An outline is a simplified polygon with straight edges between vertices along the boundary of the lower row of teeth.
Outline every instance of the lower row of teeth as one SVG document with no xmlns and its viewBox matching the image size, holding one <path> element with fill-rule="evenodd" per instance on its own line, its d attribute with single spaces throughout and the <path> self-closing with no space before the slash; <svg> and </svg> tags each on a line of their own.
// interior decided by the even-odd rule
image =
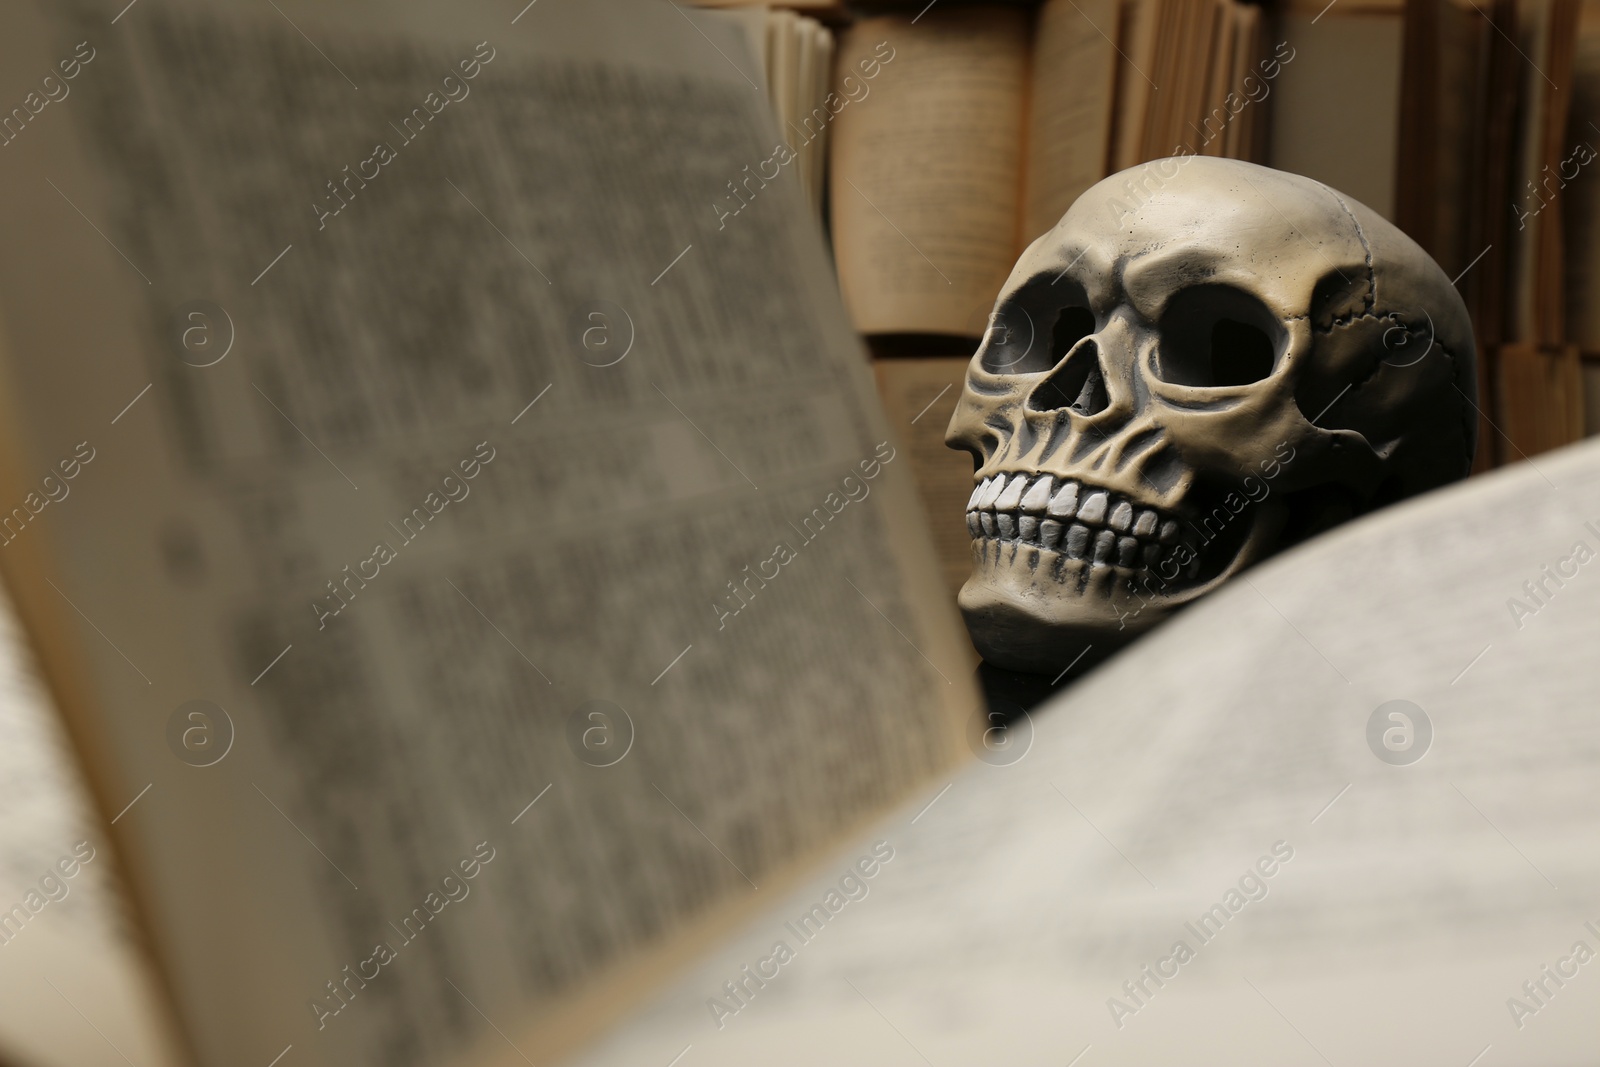
<svg viewBox="0 0 1600 1067">
<path fill-rule="evenodd" d="M 1078 483 L 1047 476 L 1001 474 L 978 484 L 968 502 L 967 524 L 973 539 L 986 538 L 1021 542 L 1060 552 L 1069 557 L 1102 565 L 1128 568 L 1153 567 L 1183 546 L 1177 545 L 1180 528 L 1177 520 L 1162 520 L 1154 509 L 1136 510 L 1130 500 L 1113 500 L 1108 490 L 1084 490 Z M 1195 558 L 1187 569 L 1191 578 L 1199 566 Z"/>
</svg>

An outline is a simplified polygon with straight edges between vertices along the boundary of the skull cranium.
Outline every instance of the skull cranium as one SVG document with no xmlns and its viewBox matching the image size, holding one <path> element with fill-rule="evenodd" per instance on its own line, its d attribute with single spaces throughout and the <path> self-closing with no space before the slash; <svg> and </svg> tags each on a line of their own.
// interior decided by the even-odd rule
<svg viewBox="0 0 1600 1067">
<path fill-rule="evenodd" d="M 976 566 L 958 598 L 977 649 L 995 666 L 1052 673 L 1088 645 L 1107 652 L 1254 562 L 1343 520 L 1468 474 L 1476 436 L 1474 344 L 1466 308 L 1444 272 L 1415 243 L 1373 211 L 1310 179 L 1238 161 L 1192 156 L 1153 161 L 1099 182 L 1022 255 L 998 299 L 983 343 L 973 359 L 945 440 L 975 456 L 975 488 L 967 509 Z"/>
</svg>

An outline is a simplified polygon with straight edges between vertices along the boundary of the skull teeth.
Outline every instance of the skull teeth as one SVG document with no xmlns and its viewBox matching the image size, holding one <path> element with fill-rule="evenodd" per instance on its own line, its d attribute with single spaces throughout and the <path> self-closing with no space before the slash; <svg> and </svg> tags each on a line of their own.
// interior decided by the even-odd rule
<svg viewBox="0 0 1600 1067">
<path fill-rule="evenodd" d="M 1022 511 L 1036 514 L 1045 512 L 1050 498 L 1054 479 L 1047 475 L 1036 480 L 1019 499 Z"/>
<path fill-rule="evenodd" d="M 967 528 L 975 540 L 992 539 L 1051 550 L 1092 565 L 1135 570 L 1154 568 L 1176 549 L 1182 527 L 1178 520 L 1107 491 L 1048 475 L 1005 473 L 988 477 L 975 486 L 968 503 Z"/>
<path fill-rule="evenodd" d="M 1019 474 L 1013 477 L 997 497 L 994 502 L 993 506 L 997 512 L 1014 511 L 1020 507 L 1021 499 L 1027 476 Z"/>
<path fill-rule="evenodd" d="M 1066 519 L 1074 516 L 1077 510 L 1079 491 L 1079 485 L 1074 482 L 1065 482 L 1049 501 L 1048 512 L 1054 517 Z"/>
<path fill-rule="evenodd" d="M 1004 476 L 995 476 L 984 483 L 976 505 L 979 510 L 987 510 L 991 508 L 1003 488 L 1006 480 Z"/>
<path fill-rule="evenodd" d="M 1115 546 L 1116 536 L 1111 530 L 1101 530 L 1096 536 L 1094 550 L 1094 562 L 1107 565 L 1111 560 L 1112 553 Z"/>
<path fill-rule="evenodd" d="M 1080 559 L 1087 557 L 1090 539 L 1088 527 L 1080 524 L 1074 524 L 1068 528 L 1066 541 L 1069 557 Z"/>
</svg>

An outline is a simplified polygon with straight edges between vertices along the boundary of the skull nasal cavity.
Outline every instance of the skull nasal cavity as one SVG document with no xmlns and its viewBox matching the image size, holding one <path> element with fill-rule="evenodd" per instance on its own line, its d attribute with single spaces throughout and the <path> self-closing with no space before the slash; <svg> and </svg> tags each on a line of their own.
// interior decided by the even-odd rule
<svg viewBox="0 0 1600 1067">
<path fill-rule="evenodd" d="M 1030 395 L 1025 406 L 1034 411 L 1047 412 L 1069 409 L 1084 417 L 1096 414 L 1108 407 L 1109 400 L 1100 363 L 1098 347 L 1092 338 L 1085 338 L 1072 347 L 1068 356 Z"/>
</svg>

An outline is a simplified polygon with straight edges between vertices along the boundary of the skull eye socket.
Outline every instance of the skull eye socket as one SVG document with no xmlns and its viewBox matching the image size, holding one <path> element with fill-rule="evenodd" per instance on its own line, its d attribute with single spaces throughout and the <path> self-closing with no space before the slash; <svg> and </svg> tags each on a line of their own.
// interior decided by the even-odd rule
<svg viewBox="0 0 1600 1067">
<path fill-rule="evenodd" d="M 1039 374 L 1053 369 L 1071 349 L 1096 329 L 1097 321 L 1082 286 L 1075 281 L 1057 275 L 1035 278 L 1008 296 L 991 316 L 982 349 L 982 368 L 993 374 Z"/>
<path fill-rule="evenodd" d="M 1196 286 L 1173 297 L 1160 319 L 1161 340 L 1156 363 L 1157 376 L 1169 384 L 1203 388 L 1237 387 L 1261 381 L 1273 372 L 1285 334 L 1281 324 L 1257 299 L 1237 289 L 1221 286 Z"/>
<path fill-rule="evenodd" d="M 1028 313 L 1025 308 L 1015 307 L 996 314 L 989 328 L 984 349 L 983 367 L 990 372 L 1016 374 L 1045 372 L 1056 366 L 1071 349 L 1096 330 L 1095 314 L 1087 306 L 1067 306 L 1056 311 L 1047 344 L 1039 325 L 1049 318 Z"/>
<path fill-rule="evenodd" d="M 1061 309 L 1052 330 L 1049 366 L 1054 366 L 1076 345 L 1095 330 L 1096 322 L 1094 314 L 1086 307 L 1069 307 Z"/>
</svg>

